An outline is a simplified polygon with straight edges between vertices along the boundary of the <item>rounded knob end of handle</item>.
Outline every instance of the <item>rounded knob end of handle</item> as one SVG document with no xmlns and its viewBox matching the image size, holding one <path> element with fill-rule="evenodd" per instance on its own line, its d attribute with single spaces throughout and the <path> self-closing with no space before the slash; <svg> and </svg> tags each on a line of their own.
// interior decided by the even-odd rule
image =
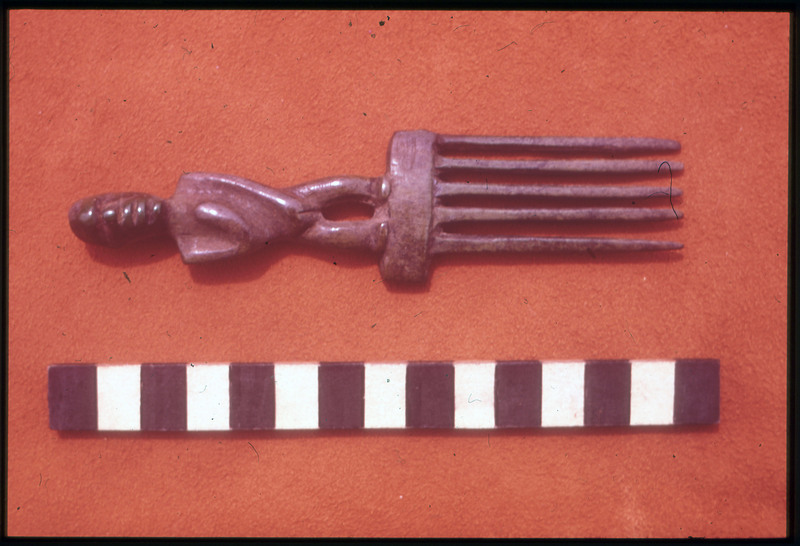
<svg viewBox="0 0 800 546">
<path fill-rule="evenodd" d="M 128 192 L 130 193 L 107 193 L 79 200 L 70 207 L 68 215 L 71 228 L 77 237 L 88 243 L 111 247 L 116 247 L 129 243 L 153 237 L 166 231 L 165 211 L 164 202 L 159 198 L 148 194 Z"/>
</svg>

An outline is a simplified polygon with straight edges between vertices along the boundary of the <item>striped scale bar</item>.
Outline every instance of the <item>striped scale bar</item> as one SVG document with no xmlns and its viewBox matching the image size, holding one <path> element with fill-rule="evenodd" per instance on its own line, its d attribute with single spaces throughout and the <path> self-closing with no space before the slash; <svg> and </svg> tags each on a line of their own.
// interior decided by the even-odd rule
<svg viewBox="0 0 800 546">
<path fill-rule="evenodd" d="M 719 422 L 719 361 L 714 359 L 666 360 L 512 361 L 367 363 L 357 362 L 181 364 L 50 365 L 48 394 L 51 428 L 56 430 L 125 431 L 195 431 L 349 429 L 465 429 L 714 424 Z"/>
</svg>

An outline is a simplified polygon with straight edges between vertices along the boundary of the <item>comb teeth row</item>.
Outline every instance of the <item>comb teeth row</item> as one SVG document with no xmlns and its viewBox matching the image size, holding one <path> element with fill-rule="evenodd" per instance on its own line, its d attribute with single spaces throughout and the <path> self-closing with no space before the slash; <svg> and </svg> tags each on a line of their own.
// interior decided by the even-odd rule
<svg viewBox="0 0 800 546">
<path fill-rule="evenodd" d="M 682 218 L 682 212 L 670 208 L 638 207 L 608 207 L 598 206 L 535 208 L 520 206 L 501 208 L 474 206 L 467 207 L 448 204 L 447 199 L 457 197 L 495 197 L 535 198 L 589 201 L 600 199 L 648 199 L 657 197 L 676 197 L 682 194 L 681 190 L 668 187 L 535 183 L 535 177 L 566 175 L 571 178 L 590 176 L 652 176 L 679 173 L 684 169 L 682 163 L 648 160 L 606 158 L 554 159 L 500 159 L 448 157 L 453 154 L 491 155 L 524 154 L 611 156 L 678 152 L 681 144 L 673 140 L 646 138 L 522 137 L 436 135 L 434 164 L 435 169 L 432 253 L 509 251 L 516 252 L 608 250 L 668 250 L 682 248 L 681 243 L 618 238 L 580 237 L 537 237 L 478 235 L 464 235 L 448 232 L 447 225 L 465 222 L 519 221 L 534 222 L 639 222 L 662 221 Z M 525 175 L 528 179 L 525 184 L 469 183 L 479 175 Z M 464 180 L 452 181 L 460 175 Z"/>
<path fill-rule="evenodd" d="M 345 363 L 269 363 L 100 365 L 56 365 L 49 368 L 50 427 L 56 430 L 143 431 L 171 431 L 303 429 L 388 429 L 417 428 L 461 429 L 711 424 L 719 421 L 719 360 L 685 360 L 659 361 L 638 360 L 461 362 Z"/>
</svg>

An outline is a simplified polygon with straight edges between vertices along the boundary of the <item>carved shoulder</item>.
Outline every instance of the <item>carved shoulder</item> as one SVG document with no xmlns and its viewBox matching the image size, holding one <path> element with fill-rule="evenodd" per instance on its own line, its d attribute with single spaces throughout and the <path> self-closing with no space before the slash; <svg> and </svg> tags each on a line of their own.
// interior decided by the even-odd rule
<svg viewBox="0 0 800 546">
<path fill-rule="evenodd" d="M 297 235 L 307 227 L 307 222 L 301 218 L 302 204 L 298 199 L 283 192 L 240 177 L 209 173 L 189 173 L 181 177 L 174 195 L 167 201 L 169 229 L 178 244 L 183 260 L 188 263 L 209 261 L 228 257 L 262 247 L 270 241 Z"/>
</svg>

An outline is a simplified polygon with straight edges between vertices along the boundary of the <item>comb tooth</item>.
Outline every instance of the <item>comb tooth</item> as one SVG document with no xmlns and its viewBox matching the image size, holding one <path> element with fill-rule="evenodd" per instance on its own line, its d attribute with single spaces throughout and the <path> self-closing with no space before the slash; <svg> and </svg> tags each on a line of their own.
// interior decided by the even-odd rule
<svg viewBox="0 0 800 546">
<path fill-rule="evenodd" d="M 674 250 L 682 248 L 682 244 L 678 242 L 629 239 L 591 238 L 538 237 L 510 236 L 489 236 L 442 233 L 436 236 L 431 245 L 431 252 L 435 254 L 461 252 L 514 252 L 569 251 L 573 252 L 590 251 L 651 251 Z"/>
<path fill-rule="evenodd" d="M 437 135 L 436 142 L 437 150 L 446 153 L 476 153 L 551 152 L 612 154 L 617 153 L 664 153 L 680 151 L 680 143 L 674 140 L 651 138 L 631 138 L 553 137 L 450 135 Z"/>
<path fill-rule="evenodd" d="M 653 221 L 674 219 L 683 217 L 682 212 L 669 209 L 663 209 L 643 208 L 639 209 L 618 207 L 610 208 L 511 209 L 485 208 L 451 207 L 440 207 L 435 210 L 435 223 L 442 224 L 451 222 L 474 221 L 514 221 L 518 220 L 535 221 Z"/>
<path fill-rule="evenodd" d="M 668 196 L 677 197 L 683 194 L 679 188 L 638 186 L 625 187 L 617 186 L 544 185 L 459 183 L 455 182 L 438 182 L 436 188 L 436 196 L 500 196 L 576 198 L 637 198 L 641 199 L 662 196 Z"/>
<path fill-rule="evenodd" d="M 659 167 L 666 162 L 657 160 L 623 160 L 601 159 L 559 160 L 510 160 L 488 159 L 456 158 L 437 156 L 435 160 L 435 167 L 439 172 L 458 171 L 462 172 L 469 171 L 524 174 L 648 174 L 655 175 L 659 174 Z M 681 172 L 684 166 L 678 162 L 668 162 L 673 173 Z"/>
</svg>

